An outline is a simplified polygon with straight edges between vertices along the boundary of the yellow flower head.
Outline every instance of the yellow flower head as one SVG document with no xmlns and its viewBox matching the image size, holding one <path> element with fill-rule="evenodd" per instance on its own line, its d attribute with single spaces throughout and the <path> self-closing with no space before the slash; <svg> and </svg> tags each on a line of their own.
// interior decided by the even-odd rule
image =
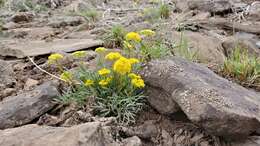
<svg viewBox="0 0 260 146">
<path fill-rule="evenodd" d="M 125 41 L 124 42 L 124 47 L 129 49 L 133 49 L 134 48 L 133 45 L 132 46 L 129 42 Z"/>
<path fill-rule="evenodd" d="M 125 37 L 127 41 L 131 41 L 140 42 L 142 40 L 140 35 L 138 33 L 134 32 L 130 32 L 125 36 L 127 37 Z"/>
<path fill-rule="evenodd" d="M 113 66 L 113 70 L 118 73 L 122 75 L 124 75 L 131 72 L 132 65 L 129 59 L 125 58 L 126 57 L 122 57 L 116 61 Z"/>
<path fill-rule="evenodd" d="M 141 62 L 136 58 L 130 58 L 129 60 L 131 64 L 135 64 Z"/>
<path fill-rule="evenodd" d="M 99 80 L 99 85 L 103 87 L 106 86 L 111 82 L 112 78 L 113 77 L 109 77 L 105 79 L 104 79 L 100 81 Z"/>
<path fill-rule="evenodd" d="M 128 73 L 128 77 L 132 79 L 141 79 L 141 76 L 134 73 L 130 73 L 129 75 Z"/>
<path fill-rule="evenodd" d="M 90 86 L 94 84 L 94 81 L 89 79 L 87 80 L 86 80 L 84 84 L 86 85 L 84 86 Z"/>
<path fill-rule="evenodd" d="M 59 60 L 63 59 L 65 57 L 63 55 L 58 53 L 53 53 L 55 54 L 51 54 L 48 58 L 48 63 L 51 64 L 55 63 Z"/>
<path fill-rule="evenodd" d="M 87 52 L 85 51 L 77 51 L 71 54 L 71 55 L 76 58 L 82 58 L 86 56 L 87 54 Z"/>
<path fill-rule="evenodd" d="M 108 54 L 105 56 L 105 59 L 113 61 L 114 60 L 116 60 L 122 57 L 122 55 L 120 53 L 116 52 L 112 52 Z"/>
<path fill-rule="evenodd" d="M 155 34 L 155 32 L 149 29 L 143 29 L 145 30 L 141 30 L 140 33 L 141 34 L 145 36 L 154 36 Z"/>
<path fill-rule="evenodd" d="M 71 82 L 72 81 L 73 77 L 72 73 L 68 72 L 69 71 L 64 71 L 60 76 L 61 79 L 66 82 Z"/>
<path fill-rule="evenodd" d="M 99 53 L 103 53 L 103 52 L 107 51 L 107 49 L 103 47 L 99 47 L 95 49 L 95 52 Z"/>
<path fill-rule="evenodd" d="M 131 82 L 134 87 L 139 88 L 144 88 L 145 87 L 144 80 L 142 79 L 134 78 L 134 80 L 133 78 Z"/>
<path fill-rule="evenodd" d="M 108 69 L 104 68 L 102 70 L 101 68 L 98 72 L 99 75 L 104 76 L 110 74 L 112 72 Z"/>
</svg>

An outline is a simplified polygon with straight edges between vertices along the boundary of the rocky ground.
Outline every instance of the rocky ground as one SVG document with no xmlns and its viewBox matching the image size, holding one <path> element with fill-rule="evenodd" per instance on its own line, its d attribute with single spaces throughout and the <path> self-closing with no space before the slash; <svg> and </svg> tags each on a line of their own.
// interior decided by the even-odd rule
<svg viewBox="0 0 260 146">
<path fill-rule="evenodd" d="M 146 0 L 77 0 L 32 0 L 33 6 L 23 5 L 25 0 L 7 0 L 5 6 L 0 9 L 0 138 L 0 146 L 117 146 L 232 146 L 260 146 L 260 96 L 259 89 L 245 88 L 214 73 L 217 66 L 223 64 L 225 57 L 230 55 L 232 48 L 238 44 L 252 53 L 260 55 L 260 1 L 254 0 L 161 0 L 170 7 L 170 17 L 150 22 L 150 16 L 141 14 L 145 8 L 150 8 L 157 4 L 156 0 L 152 1 Z M 142 73 L 147 85 L 148 94 L 147 105 L 138 116 L 136 124 L 125 126 L 118 125 L 113 117 L 107 118 L 93 117 L 87 108 L 77 108 L 72 105 L 68 106 L 58 105 L 54 98 L 61 94 L 62 85 L 54 78 L 39 70 L 38 66 L 49 72 L 56 72 L 53 68 L 48 67 L 47 58 L 50 53 L 57 52 L 67 53 L 79 50 L 86 50 L 91 54 L 85 61 L 91 61 L 96 55 L 93 49 L 104 45 L 112 47 L 103 42 L 103 35 L 115 25 L 123 25 L 129 31 L 136 31 L 149 28 L 155 30 L 158 35 L 164 39 L 166 43 L 178 42 L 184 34 L 188 41 L 189 48 L 198 52 L 198 63 L 193 63 L 177 57 L 152 61 L 147 64 Z M 77 13 L 77 11 L 96 9 L 99 14 L 95 20 L 91 20 Z M 68 62 L 64 62 L 68 69 L 73 68 Z"/>
</svg>

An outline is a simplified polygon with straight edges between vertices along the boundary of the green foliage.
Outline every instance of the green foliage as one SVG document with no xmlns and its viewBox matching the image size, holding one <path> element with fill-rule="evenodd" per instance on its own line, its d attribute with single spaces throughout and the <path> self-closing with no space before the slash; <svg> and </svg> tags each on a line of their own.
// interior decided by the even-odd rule
<svg viewBox="0 0 260 146">
<path fill-rule="evenodd" d="M 43 5 L 40 5 L 34 2 L 32 1 L 34 0 L 21 0 L 19 1 L 11 1 L 10 6 L 11 10 L 20 12 L 33 11 L 37 12 L 46 11 L 47 9 L 47 7 Z"/>
<path fill-rule="evenodd" d="M 169 5 L 165 4 L 161 4 L 159 7 L 159 8 L 158 12 L 161 18 L 168 19 L 170 16 L 170 10 Z"/>
<path fill-rule="evenodd" d="M 149 42 L 144 42 L 141 48 L 142 55 L 149 60 L 154 59 L 158 59 L 168 56 L 172 55 L 171 53 L 171 49 L 167 48 L 169 47 L 165 45 L 162 41 L 157 41 L 153 42 L 151 41 L 147 41 Z"/>
<path fill-rule="evenodd" d="M 113 47 L 123 47 L 123 43 L 125 35 L 126 35 L 126 31 L 124 27 L 120 25 L 116 25 L 112 27 L 111 30 L 106 33 L 103 39 L 104 39 L 106 46 Z"/>
<path fill-rule="evenodd" d="M 188 40 L 184 37 L 183 33 L 181 33 L 181 37 L 180 42 L 176 45 L 178 46 L 175 46 L 174 52 L 176 55 L 186 59 L 190 61 L 197 61 L 198 59 L 197 51 L 192 51 L 189 47 Z"/>
<path fill-rule="evenodd" d="M 155 32 L 149 29 L 145 29 L 140 31 L 139 34 L 137 32 L 136 35 L 140 35 L 140 36 L 136 38 L 143 38 L 139 41 L 131 40 L 125 40 L 124 50 L 128 57 L 129 56 L 139 56 L 139 59 L 143 61 L 149 61 L 153 59 L 157 59 L 172 55 L 171 50 L 163 41 L 163 40 L 157 37 Z M 125 36 L 127 36 L 132 33 L 129 33 Z"/>
<path fill-rule="evenodd" d="M 0 17 L 0 33 L 2 31 L 3 25 L 3 21 Z"/>
<path fill-rule="evenodd" d="M 92 22 L 94 22 L 98 20 L 99 14 L 97 10 L 95 9 L 87 9 L 89 10 L 85 10 L 78 13 L 80 16 L 84 17 L 87 21 Z"/>
<path fill-rule="evenodd" d="M 259 86 L 260 80 L 260 62 L 259 58 L 253 57 L 249 55 L 247 51 L 238 47 L 234 49 L 230 57 L 226 58 L 222 69 L 223 74 L 229 77 L 231 77 L 239 81 L 240 83 L 245 84 L 251 86 Z"/>
<path fill-rule="evenodd" d="M 135 122 L 135 117 L 137 113 L 141 110 L 144 103 L 145 96 L 143 94 L 140 89 L 135 89 L 131 84 L 131 79 L 125 75 L 123 76 L 118 75 L 114 71 L 112 74 L 113 77 L 108 86 L 103 87 L 98 84 L 102 80 L 106 80 L 106 77 L 98 75 L 97 72 L 86 70 L 80 73 L 80 77 L 82 81 L 89 79 L 95 82 L 90 86 L 89 87 L 87 91 L 92 95 L 96 97 L 95 99 L 94 110 L 97 115 L 105 117 L 116 117 L 119 123 L 126 124 L 126 125 Z"/>
<path fill-rule="evenodd" d="M 169 5 L 165 4 L 159 4 L 159 6 L 148 8 L 146 8 L 144 9 L 142 14 L 143 16 L 147 21 L 154 22 L 157 20 L 162 19 L 160 18 L 164 19 L 168 19 L 170 16 L 170 9 Z"/>
<path fill-rule="evenodd" d="M 0 0 L 0 8 L 4 6 L 6 2 L 6 0 Z"/>
<path fill-rule="evenodd" d="M 84 105 L 84 104 L 87 100 L 89 96 L 91 96 L 90 92 L 85 88 L 85 86 L 80 85 L 75 88 L 71 88 L 67 90 L 69 91 L 64 92 L 62 95 L 57 98 L 57 100 L 63 104 L 69 104 L 74 103 L 80 105 Z"/>
<path fill-rule="evenodd" d="M 136 114 L 141 110 L 144 105 L 144 100 L 145 96 L 142 96 L 144 95 L 140 93 L 140 95 L 130 96 L 121 96 L 119 95 L 109 96 L 106 98 L 97 98 L 97 102 L 95 108 L 98 115 L 106 117 L 112 116 L 117 118 L 121 123 L 128 124 L 133 123 L 135 122 Z"/>
</svg>

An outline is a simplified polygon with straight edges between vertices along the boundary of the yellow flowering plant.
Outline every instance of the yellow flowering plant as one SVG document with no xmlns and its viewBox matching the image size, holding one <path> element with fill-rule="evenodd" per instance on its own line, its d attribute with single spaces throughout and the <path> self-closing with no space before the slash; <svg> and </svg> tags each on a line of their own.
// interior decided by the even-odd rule
<svg viewBox="0 0 260 146">
<path fill-rule="evenodd" d="M 138 56 L 138 58 L 142 61 L 148 61 L 152 59 L 154 59 L 161 58 L 172 54 L 169 48 L 164 44 L 162 40 L 158 39 L 156 36 L 156 32 L 150 29 L 143 29 L 145 30 L 141 30 L 138 32 L 130 32 L 126 34 L 124 44 L 123 50 L 127 57 L 134 57 Z"/>
<path fill-rule="evenodd" d="M 48 58 L 48 63 L 51 64 L 55 64 L 59 61 L 63 59 L 65 57 L 63 55 L 58 53 L 53 53 L 55 54 L 51 54 Z"/>
<path fill-rule="evenodd" d="M 77 59 L 80 58 L 86 57 L 87 53 L 86 51 L 75 51 L 77 52 L 73 52 L 71 55 L 75 58 Z"/>
<path fill-rule="evenodd" d="M 99 47 L 95 49 L 95 52 L 99 53 L 103 53 L 107 51 L 107 49 L 103 47 Z"/>
<path fill-rule="evenodd" d="M 128 124 L 134 122 L 136 113 L 141 110 L 144 101 L 145 95 L 144 97 L 143 89 L 145 86 L 144 80 L 142 79 L 140 75 L 136 74 L 135 66 L 141 62 L 136 58 L 128 58 L 124 56 L 118 52 L 111 52 L 104 56 L 104 61 L 110 62 L 110 65 L 105 65 L 104 66 L 105 62 L 101 65 L 99 69 L 94 71 L 88 70 L 78 70 L 76 77 L 82 83 L 81 87 L 84 86 L 86 92 L 90 95 L 95 96 L 95 104 L 94 108 L 97 115 L 104 116 L 113 116 L 117 117 L 118 121 L 123 124 Z"/>
</svg>

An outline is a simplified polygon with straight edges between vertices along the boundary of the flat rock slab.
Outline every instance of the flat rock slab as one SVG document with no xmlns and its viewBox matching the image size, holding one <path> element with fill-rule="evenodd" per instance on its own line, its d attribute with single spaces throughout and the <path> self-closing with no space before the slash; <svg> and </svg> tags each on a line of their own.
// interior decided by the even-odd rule
<svg viewBox="0 0 260 146">
<path fill-rule="evenodd" d="M 4 99 L 4 100 L 0 102 L 0 129 L 11 128 L 22 125 L 27 124 L 51 109 L 55 106 L 55 103 L 53 102 L 53 98 L 59 96 L 59 93 L 55 86 L 50 82 L 47 82 L 42 85 L 38 86 L 37 88 L 32 91 L 16 96 L 12 96 L 5 98 Z"/>
<path fill-rule="evenodd" d="M 102 130 L 101 129 L 100 123 L 96 122 L 91 122 L 93 123 L 88 123 L 69 128 L 61 127 L 54 127 L 42 126 L 34 125 L 34 124 L 12 129 L 8 129 L 0 131 L 0 145 L 3 146 L 105 146 L 103 142 Z"/>
<path fill-rule="evenodd" d="M 23 58 L 27 56 L 36 56 L 50 54 L 54 52 L 72 52 L 74 51 L 86 49 L 94 47 L 100 46 L 104 43 L 100 40 L 86 39 L 58 39 L 49 42 L 43 41 L 31 41 L 11 40 L 1 40 L 0 45 L 0 55 L 3 56 L 10 56 L 19 58 Z"/>
<path fill-rule="evenodd" d="M 260 127 L 260 94 L 256 92 L 247 89 L 241 86 L 231 82 L 219 76 L 204 66 L 199 64 L 193 63 L 177 57 L 163 60 L 156 60 L 148 63 L 143 72 L 144 78 L 148 87 L 158 88 L 167 93 L 169 100 L 174 101 L 192 122 L 196 124 L 212 134 L 228 138 L 233 138 L 246 137 Z M 166 101 L 162 101 L 153 107 L 157 108 L 160 112 L 162 107 L 158 108 L 159 104 L 167 108 Z M 176 112 L 176 107 L 169 108 L 167 109 L 173 109 L 172 113 Z M 166 95 L 161 99 L 165 100 Z M 160 99 L 157 99 L 156 102 L 160 102 Z M 169 110 L 165 113 L 170 114 Z M 155 98 L 153 96 L 150 100 Z M 161 98 L 162 96 L 157 97 Z"/>
</svg>

